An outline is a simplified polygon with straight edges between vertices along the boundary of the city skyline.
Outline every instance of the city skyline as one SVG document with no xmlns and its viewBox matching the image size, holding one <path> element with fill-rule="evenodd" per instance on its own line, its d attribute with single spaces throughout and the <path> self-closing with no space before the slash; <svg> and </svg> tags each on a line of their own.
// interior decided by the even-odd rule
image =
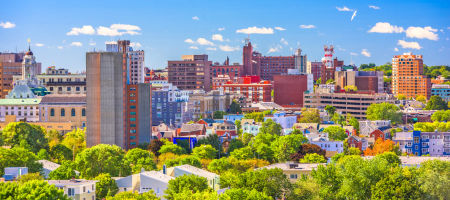
<svg viewBox="0 0 450 200">
<path fill-rule="evenodd" d="M 255 49 L 266 56 L 291 55 L 300 46 L 310 61 L 319 60 L 323 57 L 323 45 L 332 43 L 335 47 L 335 55 L 347 64 L 353 63 L 358 64 L 374 62 L 379 65 L 391 61 L 393 55 L 397 55 L 407 52 L 423 55 L 425 65 L 448 65 L 450 26 L 448 9 L 450 2 L 437 1 L 412 1 L 392 2 L 370 1 L 344 2 L 346 1 L 301 2 L 287 1 L 283 2 L 265 1 L 255 4 L 250 2 L 230 1 L 224 3 L 199 1 L 137 2 L 127 8 L 119 3 L 88 2 L 72 2 L 62 5 L 55 5 L 48 1 L 23 3 L 7 2 L 0 10 L 0 35 L 1 51 L 25 51 L 27 47 L 27 38 L 31 38 L 31 47 L 39 62 L 45 67 L 53 65 L 69 69 L 73 72 L 85 70 L 85 51 L 105 50 L 105 43 L 122 39 L 130 40 L 135 49 L 141 49 L 145 51 L 146 66 L 154 69 L 167 67 L 167 60 L 179 60 L 181 55 L 194 54 L 208 54 L 212 62 L 223 62 L 228 55 L 231 63 L 238 62 L 242 64 L 242 48 L 245 38 L 250 37 Z M 39 16 L 39 18 L 31 18 L 26 16 Z"/>
</svg>

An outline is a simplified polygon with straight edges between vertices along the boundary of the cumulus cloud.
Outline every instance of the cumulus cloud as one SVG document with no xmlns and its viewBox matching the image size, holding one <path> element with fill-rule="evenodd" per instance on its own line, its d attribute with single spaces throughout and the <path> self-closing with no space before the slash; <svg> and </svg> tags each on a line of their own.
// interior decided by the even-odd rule
<svg viewBox="0 0 450 200">
<path fill-rule="evenodd" d="M 314 25 L 300 25 L 299 27 L 303 29 L 312 29 L 317 27 Z"/>
<path fill-rule="evenodd" d="M 63 49 L 63 46 L 57 46 L 58 49 Z"/>
<path fill-rule="evenodd" d="M 199 19 L 199 17 L 197 16 L 193 16 L 192 19 L 198 21 Z"/>
<path fill-rule="evenodd" d="M 221 45 L 220 44 L 219 49 L 226 52 L 236 51 L 239 50 L 239 47 L 232 47 L 228 45 Z"/>
<path fill-rule="evenodd" d="M 96 42 L 95 42 L 91 39 L 89 43 L 90 46 L 95 46 L 96 44 Z"/>
<path fill-rule="evenodd" d="M 199 38 L 198 37 L 197 42 L 199 45 L 205 45 L 212 46 L 215 44 L 213 43 L 212 42 L 207 40 L 208 39 L 203 38 Z"/>
<path fill-rule="evenodd" d="M 41 43 L 36 43 L 35 46 L 39 47 L 43 47 L 45 45 Z"/>
<path fill-rule="evenodd" d="M 209 47 L 207 48 L 206 49 L 206 50 L 211 51 L 216 51 L 218 49 L 214 47 Z"/>
<path fill-rule="evenodd" d="M 422 47 L 418 44 L 420 43 L 414 42 L 407 42 L 403 40 L 398 40 L 398 43 L 397 44 L 401 46 L 403 48 L 407 48 L 420 50 Z"/>
<path fill-rule="evenodd" d="M 400 50 L 398 48 L 394 48 L 394 51 L 397 52 Z"/>
<path fill-rule="evenodd" d="M 285 45 L 288 45 L 288 42 L 283 38 L 281 38 L 280 42 Z"/>
<path fill-rule="evenodd" d="M 281 47 L 283 46 L 279 45 L 278 46 L 270 48 L 268 51 L 268 53 L 271 53 L 278 52 L 283 48 Z"/>
<path fill-rule="evenodd" d="M 343 12 L 349 12 L 354 10 L 347 8 L 349 7 L 343 6 L 345 7 L 336 7 L 337 10 Z"/>
<path fill-rule="evenodd" d="M 85 25 L 80 28 L 75 27 L 70 30 L 72 31 L 67 32 L 66 35 L 78 35 L 82 34 L 87 35 L 92 35 L 96 33 L 94 28 L 92 26 L 88 25 Z"/>
<path fill-rule="evenodd" d="M 376 10 L 379 10 L 380 8 L 380 7 L 372 5 L 369 5 L 369 8 Z"/>
<path fill-rule="evenodd" d="M 14 28 L 16 25 L 15 24 L 8 21 L 4 22 L 0 22 L 0 27 L 4 28 L 5 29 Z"/>
<path fill-rule="evenodd" d="M 189 39 L 184 40 L 184 42 L 192 44 L 195 43 L 192 39 L 188 38 Z"/>
<path fill-rule="evenodd" d="M 406 31 L 406 36 L 410 38 L 426 39 L 433 40 L 438 40 L 438 36 L 435 32 L 439 31 L 429 26 L 426 27 L 408 27 L 408 29 Z"/>
<path fill-rule="evenodd" d="M 271 28 L 262 27 L 260 28 L 255 26 L 253 27 L 249 27 L 244 29 L 240 29 L 236 30 L 236 33 L 251 34 L 273 34 L 274 32 L 275 31 Z"/>
<path fill-rule="evenodd" d="M 221 41 L 223 41 L 223 36 L 220 34 L 213 34 L 212 36 L 212 40 Z"/>
<path fill-rule="evenodd" d="M 286 29 L 282 27 L 275 27 L 275 29 L 281 31 L 285 31 Z"/>
<path fill-rule="evenodd" d="M 219 30 L 217 31 L 224 31 L 225 29 L 225 27 L 221 27 L 217 29 Z"/>
<path fill-rule="evenodd" d="M 390 23 L 386 22 L 377 22 L 376 25 L 371 28 L 368 32 L 372 33 L 399 33 L 404 32 L 404 30 L 403 28 L 398 26 L 392 25 Z"/>
<path fill-rule="evenodd" d="M 76 27 L 72 28 L 68 33 L 65 34 L 70 35 L 92 35 L 96 34 L 102 36 L 112 36 L 133 35 L 138 35 L 141 28 L 138 26 L 126 24 L 113 24 L 108 27 L 102 26 L 97 27 L 97 29 L 95 29 L 91 26 L 89 25 L 85 25 L 80 28 Z"/>
<path fill-rule="evenodd" d="M 75 46 L 80 47 L 82 46 L 82 43 L 80 42 L 73 42 L 69 45 L 71 46 Z"/>
<path fill-rule="evenodd" d="M 130 46 L 134 48 L 139 48 L 143 46 L 138 42 L 132 42 L 131 41 Z"/>
<path fill-rule="evenodd" d="M 352 22 L 355 17 L 357 13 L 357 11 L 355 10 L 351 18 L 351 20 Z"/>
<path fill-rule="evenodd" d="M 351 52 L 350 51 L 350 55 L 355 56 L 359 55 L 357 54 L 359 53 Z"/>
<path fill-rule="evenodd" d="M 200 49 L 196 46 L 191 46 L 188 48 L 197 50 Z"/>
<path fill-rule="evenodd" d="M 366 49 L 362 49 L 361 54 L 367 57 L 371 57 L 371 53 Z"/>
</svg>

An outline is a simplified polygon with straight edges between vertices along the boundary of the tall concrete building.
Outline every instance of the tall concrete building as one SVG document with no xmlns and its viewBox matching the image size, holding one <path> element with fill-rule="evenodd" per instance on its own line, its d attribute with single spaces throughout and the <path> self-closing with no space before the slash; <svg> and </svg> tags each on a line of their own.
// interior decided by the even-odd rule
<svg viewBox="0 0 450 200">
<path fill-rule="evenodd" d="M 212 87 L 212 82 L 211 71 L 212 61 L 208 61 L 208 55 L 183 55 L 181 61 L 168 61 L 168 82 L 172 84 L 182 90 L 191 90 L 202 89 L 206 91 L 210 91 Z"/>
<path fill-rule="evenodd" d="M 406 53 L 402 55 L 395 55 L 392 60 L 392 91 L 395 96 L 402 94 L 408 98 L 410 97 L 415 98 L 420 95 L 430 98 L 431 94 L 431 82 L 429 78 L 423 74 L 423 64 L 422 55 L 414 55 L 410 53 Z"/>
<path fill-rule="evenodd" d="M 131 44 L 129 40 L 120 40 L 116 42 L 111 42 L 106 44 L 106 51 L 109 52 L 126 52 L 128 57 L 127 64 L 128 77 L 127 78 L 127 83 L 130 84 L 144 83 L 145 71 L 145 52 L 142 50 L 135 50 L 129 45 Z"/>
<path fill-rule="evenodd" d="M 307 73 L 307 57 L 306 55 L 302 55 L 302 51 L 299 47 L 299 49 L 297 49 L 294 56 L 295 62 L 295 69 L 296 69 L 301 73 Z"/>
<path fill-rule="evenodd" d="M 124 82 L 125 77 L 123 71 L 123 57 L 122 53 L 114 52 L 89 52 L 86 54 L 87 86 L 87 128 L 86 139 L 88 147 L 94 146 L 98 144 L 113 144 L 124 148 L 124 97 L 123 88 L 125 87 Z"/>
</svg>

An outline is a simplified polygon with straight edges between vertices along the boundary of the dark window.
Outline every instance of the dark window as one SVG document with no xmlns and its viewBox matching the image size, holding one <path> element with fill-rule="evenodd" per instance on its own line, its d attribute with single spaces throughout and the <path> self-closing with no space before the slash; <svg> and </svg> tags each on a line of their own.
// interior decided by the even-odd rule
<svg viewBox="0 0 450 200">
<path fill-rule="evenodd" d="M 65 116 L 65 109 L 63 108 L 62 107 L 60 116 Z"/>
<path fill-rule="evenodd" d="M 55 114 L 55 110 L 52 108 L 50 111 L 50 116 L 54 116 Z"/>
<path fill-rule="evenodd" d="M 76 116 L 76 112 L 74 108 L 72 108 L 71 112 L 71 116 Z"/>
<path fill-rule="evenodd" d="M 85 109 L 84 107 L 82 110 L 82 116 L 86 116 Z"/>
</svg>

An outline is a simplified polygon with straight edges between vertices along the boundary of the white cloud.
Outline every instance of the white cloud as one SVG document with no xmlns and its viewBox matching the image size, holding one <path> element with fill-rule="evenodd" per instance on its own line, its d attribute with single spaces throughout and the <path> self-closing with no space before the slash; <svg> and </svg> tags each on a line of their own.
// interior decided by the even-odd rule
<svg viewBox="0 0 450 200">
<path fill-rule="evenodd" d="M 414 42 L 407 42 L 403 40 L 398 40 L 398 43 L 397 44 L 399 45 L 403 48 L 418 49 L 419 51 L 422 47 L 418 44 L 420 43 Z"/>
<path fill-rule="evenodd" d="M 275 29 L 281 31 L 285 31 L 286 29 L 282 27 L 275 27 Z"/>
<path fill-rule="evenodd" d="M 300 25 L 299 27 L 303 29 L 309 29 L 316 28 L 316 26 L 314 25 Z"/>
<path fill-rule="evenodd" d="M 63 46 L 59 46 L 56 48 L 60 49 L 63 49 Z"/>
<path fill-rule="evenodd" d="M 35 46 L 39 47 L 43 47 L 45 45 L 41 43 L 36 43 Z"/>
<path fill-rule="evenodd" d="M 15 24 L 8 21 L 4 22 L 0 22 L 0 27 L 7 29 L 12 28 L 14 28 L 16 25 Z"/>
<path fill-rule="evenodd" d="M 199 19 L 199 17 L 197 16 L 193 16 L 192 19 L 198 21 Z"/>
<path fill-rule="evenodd" d="M 187 43 L 193 44 L 195 42 L 191 39 L 189 38 L 183 41 Z"/>
<path fill-rule="evenodd" d="M 211 51 L 216 51 L 218 49 L 214 47 L 209 47 L 205 49 Z"/>
<path fill-rule="evenodd" d="M 398 52 L 400 50 L 398 48 L 394 48 L 394 51 Z"/>
<path fill-rule="evenodd" d="M 351 20 L 352 22 L 357 13 L 357 10 L 355 10 L 351 18 Z"/>
<path fill-rule="evenodd" d="M 85 25 L 80 28 L 75 27 L 71 29 L 71 31 L 66 33 L 66 35 L 78 35 L 82 34 L 87 35 L 91 35 L 95 34 L 95 30 L 92 26 L 88 25 Z"/>
<path fill-rule="evenodd" d="M 225 27 L 221 27 L 217 29 L 219 30 L 217 31 L 224 31 L 225 29 Z"/>
<path fill-rule="evenodd" d="M 191 46 L 188 48 L 197 50 L 200 49 L 196 46 Z"/>
<path fill-rule="evenodd" d="M 337 10 L 342 12 L 345 11 L 343 12 L 348 11 L 352 11 L 354 10 L 347 8 L 349 7 L 343 6 L 345 7 L 336 7 Z"/>
<path fill-rule="evenodd" d="M 367 57 L 371 57 L 371 53 L 366 49 L 362 49 L 361 54 Z"/>
<path fill-rule="evenodd" d="M 249 27 L 244 29 L 240 29 L 236 30 L 236 33 L 251 34 L 273 34 L 274 32 L 272 28 L 261 27 L 261 28 L 255 26 L 253 27 Z"/>
<path fill-rule="evenodd" d="M 126 24 L 113 24 L 109 27 L 112 29 L 120 30 L 133 31 L 139 31 L 142 29 L 139 26 Z"/>
<path fill-rule="evenodd" d="M 368 32 L 383 33 L 400 33 L 404 31 L 404 29 L 403 28 L 398 26 L 392 25 L 390 23 L 386 22 L 377 22 L 376 25 L 371 28 Z"/>
<path fill-rule="evenodd" d="M 82 43 L 80 42 L 73 42 L 69 45 L 71 46 L 75 46 L 80 47 L 82 46 Z"/>
<path fill-rule="evenodd" d="M 283 38 L 281 38 L 280 42 L 285 45 L 288 45 L 288 42 Z"/>
<path fill-rule="evenodd" d="M 438 36 L 435 32 L 439 31 L 429 26 L 426 27 L 408 27 L 408 29 L 406 31 L 406 36 L 410 38 L 426 39 L 433 40 L 438 40 Z"/>
<path fill-rule="evenodd" d="M 207 40 L 208 39 L 203 38 L 199 38 L 198 37 L 197 42 L 199 45 L 203 45 L 214 46 L 214 42 L 213 44 L 212 42 Z"/>
<path fill-rule="evenodd" d="M 117 41 L 106 41 L 105 44 L 117 44 Z"/>
<path fill-rule="evenodd" d="M 219 48 L 220 50 L 228 52 L 235 51 L 239 50 L 239 47 L 232 47 L 228 45 L 220 45 Z"/>
<path fill-rule="evenodd" d="M 223 41 L 223 36 L 220 34 L 213 34 L 212 36 L 212 40 L 221 41 Z"/>
<path fill-rule="evenodd" d="M 132 42 L 131 41 L 130 46 L 134 48 L 139 48 L 143 46 L 138 42 Z"/>
<path fill-rule="evenodd" d="M 268 51 L 268 53 L 279 52 L 282 48 L 281 44 L 280 46 L 279 44 L 278 46 L 270 48 Z"/>
<path fill-rule="evenodd" d="M 369 5 L 369 8 L 371 8 L 375 10 L 379 10 L 380 8 L 380 7 L 372 5 Z"/>
<path fill-rule="evenodd" d="M 357 54 L 359 53 L 350 52 L 350 55 L 355 56 L 359 55 Z"/>
</svg>

